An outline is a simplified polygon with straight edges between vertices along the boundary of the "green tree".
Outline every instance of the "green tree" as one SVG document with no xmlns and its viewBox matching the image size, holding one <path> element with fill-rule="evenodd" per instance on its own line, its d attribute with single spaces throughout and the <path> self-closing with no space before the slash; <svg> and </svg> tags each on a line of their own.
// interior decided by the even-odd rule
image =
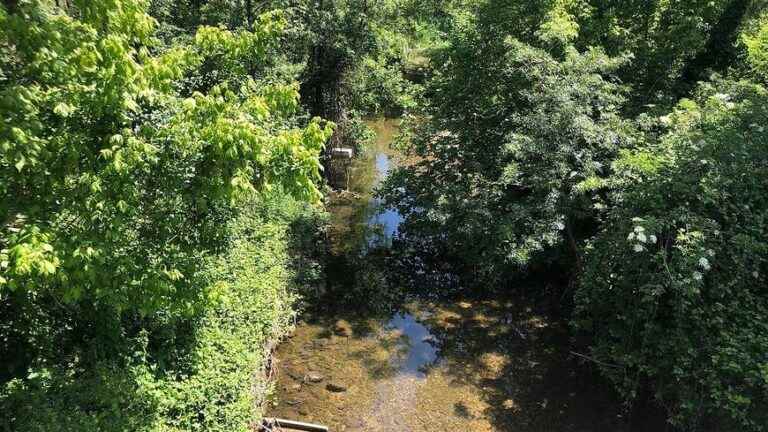
<svg viewBox="0 0 768 432">
<path fill-rule="evenodd" d="M 407 217 L 404 230 L 414 237 L 423 236 L 444 244 L 448 253 L 478 276 L 502 277 L 510 268 L 525 268 L 533 257 L 552 259 L 558 256 L 566 261 L 580 262 L 582 243 L 607 206 L 601 190 L 610 172 L 610 163 L 621 148 L 631 145 L 634 139 L 633 126 L 618 115 L 624 103 L 624 89 L 615 81 L 615 72 L 626 62 L 625 58 L 610 58 L 598 49 L 580 53 L 571 47 L 561 47 L 562 59 L 514 38 L 486 41 L 482 35 L 469 33 L 455 39 L 445 54 L 434 61 L 447 65 L 433 81 L 427 91 L 432 94 L 431 104 L 423 114 L 432 121 L 414 119 L 410 150 L 423 159 L 412 171 L 395 174 L 386 192 L 390 201 Z"/>
<path fill-rule="evenodd" d="M 286 24 L 282 13 L 267 13 L 254 18 L 252 31 L 202 27 L 191 36 L 163 46 L 155 37 L 156 22 L 148 14 L 146 0 L 74 0 L 62 8 L 45 1 L 23 0 L 0 5 L 0 310 L 0 356 L 5 360 L 0 375 L 0 424 L 13 430 L 192 430 L 245 430 L 255 414 L 255 391 L 267 339 L 278 337 L 291 313 L 288 228 L 304 204 L 319 202 L 320 154 L 333 125 L 299 119 L 299 85 L 265 72 L 263 65 Z M 292 216 L 255 214 L 277 195 L 281 206 L 297 208 Z"/>
<path fill-rule="evenodd" d="M 764 273 L 768 250 L 764 248 L 765 142 L 765 48 L 763 2 L 734 0 L 692 2 L 556 0 L 528 1 L 505 0 L 465 3 L 442 22 L 452 30 L 447 44 L 433 53 L 434 78 L 426 85 L 427 104 L 410 121 L 402 145 L 421 161 L 394 174 L 383 191 L 388 201 L 407 217 L 401 231 L 406 238 L 451 262 L 459 275 L 481 287 L 489 279 L 503 283 L 526 269 L 547 269 L 549 275 L 567 275 L 576 292 L 577 322 L 587 338 L 594 336 L 593 355 L 627 401 L 635 400 L 648 389 L 668 411 L 674 423 L 683 427 L 764 430 L 766 406 L 766 305 Z"/>
<path fill-rule="evenodd" d="M 665 119 L 667 130 L 657 145 L 626 152 L 614 163 L 618 184 L 626 185 L 617 189 L 611 216 L 589 248 L 586 270 L 576 297 L 578 325 L 594 334 L 593 354 L 601 363 L 604 374 L 610 377 L 628 400 L 635 399 L 644 384 L 651 383 L 658 401 L 670 411 L 672 420 L 680 426 L 762 431 L 768 423 L 768 363 L 765 356 L 768 343 L 768 294 L 765 290 L 768 267 L 767 226 L 768 197 L 768 132 L 764 126 L 768 118 L 768 90 L 756 84 L 724 82 L 702 86 L 695 101 L 685 100 Z"/>
<path fill-rule="evenodd" d="M 743 40 L 747 48 L 748 60 L 751 66 L 761 79 L 768 81 L 768 14 L 758 19 L 755 31 L 747 32 L 743 35 Z"/>
<path fill-rule="evenodd" d="M 128 1 L 116 5 L 76 1 L 77 20 L 36 2 L 24 2 L 11 14 L 4 8 L 1 12 L 4 72 L 0 113 L 5 120 L 0 128 L 0 157 L 2 241 L 2 289 L 16 291 L 51 290 L 67 302 L 85 297 L 121 307 L 153 307 L 182 294 L 185 267 L 192 265 L 187 254 L 208 244 L 214 211 L 246 194 L 280 184 L 301 197 L 317 201 L 318 156 L 328 132 L 315 121 L 304 130 L 280 129 L 281 120 L 297 109 L 298 90 L 292 85 L 261 86 L 245 79 L 234 88 L 226 81 L 213 86 L 208 94 L 196 93 L 187 98 L 180 97 L 173 86 L 187 71 L 207 61 L 218 61 L 224 69 L 237 70 L 241 57 L 259 57 L 282 23 L 274 16 L 255 32 L 232 32 L 210 27 L 199 30 L 192 46 L 174 48 L 155 56 L 148 51 L 154 21 L 144 13 L 144 2 Z"/>
</svg>

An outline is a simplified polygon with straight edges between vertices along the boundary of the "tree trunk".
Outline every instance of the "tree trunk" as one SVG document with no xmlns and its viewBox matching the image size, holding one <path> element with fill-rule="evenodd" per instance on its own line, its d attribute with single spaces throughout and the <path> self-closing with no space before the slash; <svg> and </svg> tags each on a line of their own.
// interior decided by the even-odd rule
<svg viewBox="0 0 768 432">
<path fill-rule="evenodd" d="M 246 26 L 248 30 L 253 30 L 253 24 L 254 20 L 253 11 L 253 7 L 252 0 L 246 0 L 245 4 L 246 14 L 246 22 L 247 26 Z"/>
<path fill-rule="evenodd" d="M 707 74 L 714 72 L 725 72 L 729 66 L 733 64 L 737 54 L 735 47 L 738 31 L 748 11 L 752 0 L 732 0 L 726 7 L 711 31 L 705 47 L 692 59 L 686 65 L 676 85 L 676 93 L 680 96 L 686 96 L 693 88 L 697 82 L 708 78 Z"/>
<path fill-rule="evenodd" d="M 574 234 L 571 219 L 570 221 L 570 217 L 566 222 L 566 234 L 568 242 L 569 247 L 574 257 L 576 264 L 576 269 L 574 273 L 576 275 L 580 274 L 582 270 L 582 259 L 580 251 Z"/>
</svg>

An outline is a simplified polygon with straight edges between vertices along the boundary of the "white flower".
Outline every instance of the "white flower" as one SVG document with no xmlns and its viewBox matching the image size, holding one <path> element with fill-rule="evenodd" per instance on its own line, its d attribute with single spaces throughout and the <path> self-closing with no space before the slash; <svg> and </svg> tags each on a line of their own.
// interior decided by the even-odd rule
<svg viewBox="0 0 768 432">
<path fill-rule="evenodd" d="M 715 254 L 714 250 L 710 249 L 707 252 L 707 253 L 710 257 L 714 257 L 715 255 Z"/>
<path fill-rule="evenodd" d="M 698 281 L 700 281 L 703 279 L 703 275 L 699 272 L 698 271 L 694 271 L 693 276 L 694 279 Z"/>
<path fill-rule="evenodd" d="M 656 235 L 651 235 L 650 237 L 651 243 L 656 244 L 658 240 Z"/>
<path fill-rule="evenodd" d="M 699 261 L 698 263 L 701 268 L 705 270 L 710 270 L 711 267 L 709 262 L 706 258 L 702 257 Z"/>
<path fill-rule="evenodd" d="M 644 247 L 640 244 L 635 244 L 633 250 L 638 253 L 643 251 L 644 249 Z"/>
<path fill-rule="evenodd" d="M 759 273 L 756 271 L 755 270 L 752 274 L 753 277 L 757 279 L 758 277 L 759 279 Z"/>
<path fill-rule="evenodd" d="M 627 239 L 629 241 L 633 241 L 635 238 L 635 233 L 633 232 L 631 233 L 630 233 Z"/>
<path fill-rule="evenodd" d="M 641 226 L 637 226 L 634 228 L 634 232 L 639 233 L 641 233 L 645 231 L 645 228 Z"/>
<path fill-rule="evenodd" d="M 647 239 L 646 235 L 642 232 L 637 235 L 637 237 L 638 241 L 642 243 L 646 243 Z"/>
<path fill-rule="evenodd" d="M 729 101 L 731 99 L 730 95 L 721 93 L 719 93 L 714 96 L 714 97 L 724 102 L 727 101 Z"/>
</svg>

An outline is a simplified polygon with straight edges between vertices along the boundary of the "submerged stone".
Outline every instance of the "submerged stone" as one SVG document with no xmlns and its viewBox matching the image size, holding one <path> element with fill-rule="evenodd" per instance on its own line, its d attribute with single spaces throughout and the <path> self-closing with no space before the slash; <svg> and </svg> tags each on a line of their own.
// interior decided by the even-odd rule
<svg viewBox="0 0 768 432">
<path fill-rule="evenodd" d="M 346 392 L 348 388 L 344 385 L 340 383 L 336 382 L 330 382 L 325 386 L 328 391 L 337 393 Z"/>
<path fill-rule="evenodd" d="M 344 337 L 350 337 L 352 334 L 352 327 L 347 321 L 343 320 L 338 320 L 334 328 L 334 333 L 339 336 Z"/>
<path fill-rule="evenodd" d="M 321 338 L 314 341 L 313 342 L 314 347 L 323 347 L 327 346 L 330 342 L 331 341 L 327 338 Z"/>
<path fill-rule="evenodd" d="M 318 383 L 324 380 L 324 376 L 321 374 L 317 372 L 311 371 L 312 372 L 308 372 L 304 379 L 305 382 L 310 383 Z"/>
</svg>

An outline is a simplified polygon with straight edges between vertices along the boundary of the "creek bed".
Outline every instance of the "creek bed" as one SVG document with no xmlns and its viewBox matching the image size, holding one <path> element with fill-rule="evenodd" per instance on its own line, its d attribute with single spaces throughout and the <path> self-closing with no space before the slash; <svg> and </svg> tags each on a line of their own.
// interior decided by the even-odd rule
<svg viewBox="0 0 768 432">
<path fill-rule="evenodd" d="M 269 416 L 326 424 L 333 431 L 619 431 L 664 430 L 654 416 L 625 417 L 614 396 L 591 369 L 582 365 L 569 353 L 570 340 L 566 323 L 551 318 L 546 307 L 517 292 L 515 296 L 460 298 L 389 296 L 386 284 L 381 282 L 381 274 L 389 271 L 373 251 L 388 247 L 401 219 L 397 212 L 383 208 L 372 192 L 391 169 L 403 160 L 389 145 L 398 127 L 395 120 L 378 120 L 370 123 L 379 136 L 374 146 L 352 164 L 349 192 L 334 193 L 328 206 L 331 214 L 329 282 L 331 294 L 324 303 L 333 303 L 335 289 L 353 294 L 341 305 L 326 304 L 303 317 L 292 338 L 281 345 L 276 353 L 278 369 L 277 390 Z M 402 301 L 385 308 L 371 307 L 371 303 L 391 301 L 393 297 Z"/>
</svg>

